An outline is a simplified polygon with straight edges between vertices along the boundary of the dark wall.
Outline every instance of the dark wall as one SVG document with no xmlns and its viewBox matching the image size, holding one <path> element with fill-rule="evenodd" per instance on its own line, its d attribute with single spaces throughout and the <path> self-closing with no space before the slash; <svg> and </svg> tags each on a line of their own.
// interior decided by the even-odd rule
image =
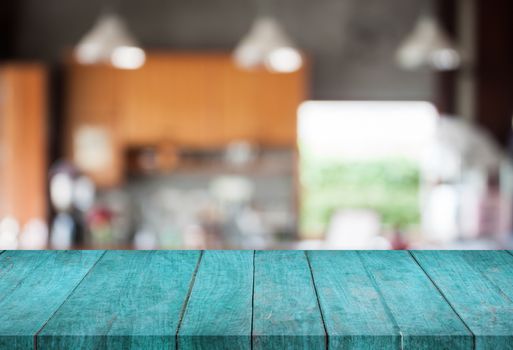
<svg viewBox="0 0 513 350">
<path fill-rule="evenodd" d="M 477 122 L 481 125 L 490 130 L 497 140 L 504 145 L 510 142 L 513 148 L 513 140 L 508 140 L 512 134 L 513 100 L 513 0 L 495 0 L 492 6 L 488 1 L 478 0 L 477 20 L 478 24 L 477 33 L 477 41 L 478 45 L 476 74 L 477 96 L 476 102 L 477 116 Z"/>
<path fill-rule="evenodd" d="M 13 35 L 16 31 L 16 21 L 19 17 L 18 14 L 18 3 L 14 1 L 4 1 L 0 6 L 0 59 L 7 59 L 11 57 L 14 50 L 15 43 L 14 42 L 14 35 Z"/>
<path fill-rule="evenodd" d="M 433 95 L 432 88 L 432 74 L 426 71 L 412 73 L 402 71 L 394 64 L 394 53 L 401 40 L 412 28 L 422 8 L 428 0 L 274 0 L 275 13 L 298 45 L 310 54 L 313 63 L 311 97 L 318 99 L 431 99 Z M 256 0 L 120 0 L 119 12 L 125 17 L 130 28 L 146 48 L 187 49 L 215 49 L 230 50 L 247 31 L 256 12 Z M 65 48 L 72 47 L 92 25 L 99 14 L 103 0 L 2 0 L 16 3 L 19 8 L 16 31 L 12 32 L 14 43 L 11 55 L 18 58 L 42 59 L 55 62 L 59 60 Z"/>
</svg>

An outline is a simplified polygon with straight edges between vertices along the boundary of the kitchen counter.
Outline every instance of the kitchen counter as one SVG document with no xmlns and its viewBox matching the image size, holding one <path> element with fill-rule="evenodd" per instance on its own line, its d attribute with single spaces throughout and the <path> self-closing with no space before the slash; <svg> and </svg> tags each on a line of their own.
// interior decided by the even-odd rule
<svg viewBox="0 0 513 350">
<path fill-rule="evenodd" d="M 0 349 L 232 349 L 342 349 L 511 349 L 513 345 L 513 254 L 505 251 L 185 251 L 0 251 Z"/>
</svg>

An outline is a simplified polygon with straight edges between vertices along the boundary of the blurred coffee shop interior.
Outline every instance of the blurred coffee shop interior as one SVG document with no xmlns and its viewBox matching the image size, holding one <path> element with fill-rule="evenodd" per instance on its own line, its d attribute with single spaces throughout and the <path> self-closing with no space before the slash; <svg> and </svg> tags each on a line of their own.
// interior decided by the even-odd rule
<svg viewBox="0 0 513 350">
<path fill-rule="evenodd" d="M 0 9 L 0 249 L 205 249 L 493 249 L 513 247 L 513 1 L 507 0 L 246 0 L 3 0 Z"/>
</svg>

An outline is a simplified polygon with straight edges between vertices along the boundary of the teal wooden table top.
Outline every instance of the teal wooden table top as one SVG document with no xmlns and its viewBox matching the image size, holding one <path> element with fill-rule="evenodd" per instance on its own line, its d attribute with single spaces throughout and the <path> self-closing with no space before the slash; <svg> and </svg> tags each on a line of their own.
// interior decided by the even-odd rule
<svg viewBox="0 0 513 350">
<path fill-rule="evenodd" d="M 513 349 L 513 253 L 504 251 L 180 251 L 0 251 L 0 349 L 324 349 Z"/>
</svg>

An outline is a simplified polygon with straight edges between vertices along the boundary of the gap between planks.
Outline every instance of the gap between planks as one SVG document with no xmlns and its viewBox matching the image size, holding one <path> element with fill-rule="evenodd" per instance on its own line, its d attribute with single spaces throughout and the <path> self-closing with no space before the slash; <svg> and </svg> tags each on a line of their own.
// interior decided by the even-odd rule
<svg viewBox="0 0 513 350">
<path fill-rule="evenodd" d="M 394 316 L 392 311 L 388 305 L 382 291 L 379 286 L 375 279 L 374 275 L 370 272 L 366 264 L 359 251 L 355 251 L 361 263 L 364 270 L 372 285 L 378 294 L 380 301 L 384 308 L 385 312 L 393 323 L 394 328 L 400 337 L 400 340 L 401 350 L 405 349 L 404 348 L 404 338 L 403 333 L 397 322 L 396 318 Z"/>
<path fill-rule="evenodd" d="M 427 277 L 436 289 L 447 303 L 460 320 L 472 336 L 473 349 L 476 349 L 476 337 L 474 333 L 463 319 L 449 300 L 439 287 L 423 267 L 420 263 L 415 256 L 412 251 L 408 250 L 409 255 Z"/>
<path fill-rule="evenodd" d="M 256 254 L 256 250 L 253 250 L 253 260 L 252 265 L 253 269 L 252 274 L 252 293 L 251 314 L 251 320 L 250 335 L 251 333 L 250 342 L 250 350 L 253 350 L 253 339 L 254 319 L 254 309 L 255 281 L 255 266 Z"/>
<path fill-rule="evenodd" d="M 178 335 L 182 324 L 183 318 L 185 314 L 188 304 L 196 279 L 197 274 L 204 254 L 204 250 L 201 250 L 200 253 L 198 260 L 192 275 L 191 280 L 189 284 L 189 288 L 180 312 L 179 319 L 175 335 L 175 349 L 179 349 Z"/>
<path fill-rule="evenodd" d="M 37 340 L 38 336 L 41 332 L 43 329 L 54 316 L 57 312 L 64 304 L 70 297 L 75 291 L 78 287 L 91 272 L 102 259 L 105 255 L 108 252 L 105 250 L 97 260 L 82 278 L 71 291 L 64 299 L 62 303 L 58 306 L 50 316 L 43 324 L 40 328 L 35 334 L 33 340 L 34 346 L 34 350 L 38 350 L 38 345 Z"/>
<path fill-rule="evenodd" d="M 325 348 L 328 349 L 329 347 L 329 336 L 326 325 L 322 308 L 321 307 L 319 296 L 312 267 L 309 256 L 307 251 L 303 251 L 306 258 L 309 268 L 311 279 L 315 294 L 319 311 L 320 312 L 321 320 L 323 325 L 325 336 Z"/>
</svg>

